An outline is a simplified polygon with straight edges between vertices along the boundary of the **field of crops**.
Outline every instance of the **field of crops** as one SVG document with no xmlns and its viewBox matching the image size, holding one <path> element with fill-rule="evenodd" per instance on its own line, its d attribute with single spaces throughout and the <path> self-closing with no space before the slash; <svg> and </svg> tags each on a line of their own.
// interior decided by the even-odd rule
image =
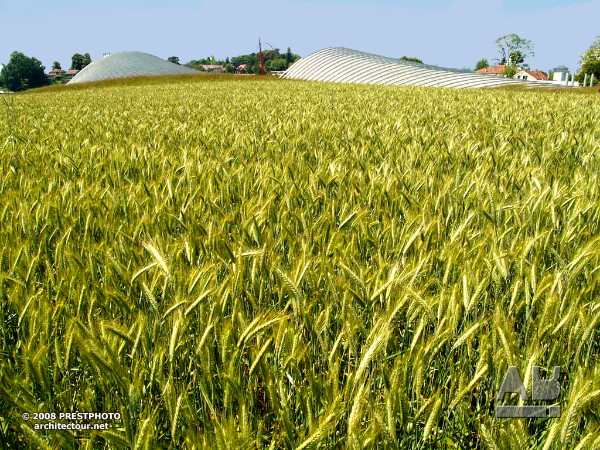
<svg viewBox="0 0 600 450">
<path fill-rule="evenodd" d="M 0 98 L 0 442 L 7 448 L 418 448 L 599 448 L 600 442 L 600 95 L 524 91 L 465 91 L 202 77 L 48 91 Z M 542 366 L 542 379 L 553 366 L 562 366 L 559 419 L 494 419 L 494 399 L 510 365 L 518 367 L 529 392 L 533 365 Z M 22 417 L 23 412 L 121 412 L 109 431 L 40 431 Z"/>
</svg>

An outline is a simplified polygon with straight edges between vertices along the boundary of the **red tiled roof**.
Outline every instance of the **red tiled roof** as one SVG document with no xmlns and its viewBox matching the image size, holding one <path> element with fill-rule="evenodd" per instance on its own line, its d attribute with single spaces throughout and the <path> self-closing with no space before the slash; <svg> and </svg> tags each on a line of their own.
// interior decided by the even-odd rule
<svg viewBox="0 0 600 450">
<path fill-rule="evenodd" d="M 80 71 L 76 69 L 71 69 L 66 73 L 71 74 L 76 74 Z"/>
<path fill-rule="evenodd" d="M 475 73 L 484 74 L 499 74 L 503 73 L 505 69 L 505 65 L 500 65 L 496 66 L 489 66 L 485 68 L 475 71 Z"/>
<path fill-rule="evenodd" d="M 537 80 L 541 80 L 548 81 L 549 79 L 549 77 L 545 74 L 541 72 L 537 71 L 524 71 L 528 74 Z"/>
</svg>

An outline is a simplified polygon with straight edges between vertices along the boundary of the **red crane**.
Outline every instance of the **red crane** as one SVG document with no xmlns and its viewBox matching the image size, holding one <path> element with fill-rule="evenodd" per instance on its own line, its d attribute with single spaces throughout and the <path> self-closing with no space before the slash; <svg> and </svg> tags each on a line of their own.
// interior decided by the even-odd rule
<svg viewBox="0 0 600 450">
<path fill-rule="evenodd" d="M 265 75 L 264 68 L 264 59 L 262 51 L 262 46 L 260 38 L 259 39 L 259 56 L 261 71 L 261 75 Z M 274 52 L 273 48 L 270 44 L 266 43 L 270 48 L 271 46 L 271 51 L 266 53 L 265 56 L 267 59 L 271 59 L 273 56 Z"/>
<path fill-rule="evenodd" d="M 263 58 L 261 43 L 260 38 L 259 36 L 259 57 L 260 61 L 261 75 L 265 75 L 264 71 Z"/>
</svg>

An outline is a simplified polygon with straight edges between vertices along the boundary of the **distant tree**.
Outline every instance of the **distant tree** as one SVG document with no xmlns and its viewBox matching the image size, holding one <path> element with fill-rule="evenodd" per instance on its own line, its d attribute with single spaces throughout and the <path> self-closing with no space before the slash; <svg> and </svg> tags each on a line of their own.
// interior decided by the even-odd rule
<svg viewBox="0 0 600 450">
<path fill-rule="evenodd" d="M 470 68 L 471 67 L 465 66 L 460 69 L 461 74 L 462 73 L 470 73 L 474 71 Z"/>
<path fill-rule="evenodd" d="M 58 61 L 54 61 L 52 67 L 53 69 L 57 69 L 59 70 L 61 69 L 61 65 Z"/>
<path fill-rule="evenodd" d="M 288 67 L 287 64 L 286 59 L 282 58 L 274 58 L 276 59 L 271 59 L 265 62 L 265 69 L 268 71 L 280 71 L 284 70 Z"/>
<path fill-rule="evenodd" d="M 518 51 L 516 51 L 509 54 L 509 63 L 513 65 L 520 66 L 521 66 L 527 69 L 528 65 L 524 64 L 524 58 L 522 52 Z"/>
<path fill-rule="evenodd" d="M 296 61 L 301 58 L 299 55 L 292 53 L 290 48 L 286 53 L 281 53 L 279 49 L 275 48 L 273 51 L 263 52 L 263 56 L 265 57 L 265 67 L 269 70 L 283 70 Z M 249 54 L 231 57 L 230 62 L 236 69 L 238 71 L 246 73 L 251 73 L 260 74 L 260 68 L 259 55 L 256 53 Z M 281 69 L 274 69 L 276 68 L 269 69 L 269 67 L 280 67 L 281 61 L 274 63 L 272 62 L 279 59 L 283 59 L 285 62 L 285 67 Z M 246 64 L 246 69 L 238 69 L 241 64 Z M 288 65 L 288 58 L 290 62 Z"/>
<path fill-rule="evenodd" d="M 522 38 L 515 34 L 510 34 L 498 38 L 494 43 L 498 48 L 500 57 L 496 60 L 502 65 L 508 64 L 509 65 L 513 64 L 515 65 L 522 64 L 525 60 L 527 58 L 535 55 L 533 50 L 534 46 L 532 42 L 529 40 Z M 520 62 L 515 62 L 516 59 Z"/>
<path fill-rule="evenodd" d="M 509 78 L 513 78 L 515 76 L 518 71 L 518 69 L 516 65 L 512 64 L 507 64 L 509 65 L 506 65 L 503 71 L 503 75 Z"/>
<path fill-rule="evenodd" d="M 229 57 L 226 57 L 225 64 L 230 64 L 230 62 Z"/>
<path fill-rule="evenodd" d="M 72 60 L 71 69 L 74 70 L 80 70 L 82 69 L 91 63 L 91 58 L 89 54 L 89 53 L 82 55 L 78 53 L 77 53 L 72 56 Z"/>
<path fill-rule="evenodd" d="M 579 83 L 583 83 L 585 79 L 585 74 L 589 75 L 587 80 L 589 84 L 591 80 L 591 75 L 594 74 L 594 85 L 600 84 L 600 60 L 595 61 L 589 61 L 583 65 L 578 73 L 575 78 Z"/>
<path fill-rule="evenodd" d="M 575 79 L 580 83 L 584 82 L 585 74 L 588 74 L 588 81 L 593 73 L 594 74 L 595 84 L 600 84 L 600 36 L 598 36 L 585 53 L 581 57 L 580 64 L 581 68 Z"/>
<path fill-rule="evenodd" d="M 596 61 L 600 60 L 600 35 L 596 37 L 595 41 L 591 44 L 589 48 L 581 57 L 580 63 L 582 66 L 587 63 Z"/>
<path fill-rule="evenodd" d="M 235 69 L 233 65 L 229 63 L 226 63 L 224 67 L 226 73 L 234 73 L 235 71 Z"/>
<path fill-rule="evenodd" d="M 172 56 L 168 58 L 168 62 L 169 61 L 176 64 L 180 65 L 179 58 L 176 56 Z"/>
<path fill-rule="evenodd" d="M 413 62 L 421 64 L 423 64 L 423 61 L 417 58 L 413 57 L 410 57 L 404 56 L 399 59 L 405 61 Z"/>
<path fill-rule="evenodd" d="M 475 67 L 474 71 L 476 71 L 484 68 L 489 67 L 489 63 L 487 59 L 486 58 L 482 58 L 482 59 L 478 61 Z"/>
<path fill-rule="evenodd" d="M 13 91 L 18 91 L 46 85 L 49 83 L 48 78 L 44 72 L 45 68 L 40 61 L 32 57 L 28 57 L 22 53 L 18 52 L 13 52 L 9 62 L 0 73 L 0 84 Z"/>
</svg>

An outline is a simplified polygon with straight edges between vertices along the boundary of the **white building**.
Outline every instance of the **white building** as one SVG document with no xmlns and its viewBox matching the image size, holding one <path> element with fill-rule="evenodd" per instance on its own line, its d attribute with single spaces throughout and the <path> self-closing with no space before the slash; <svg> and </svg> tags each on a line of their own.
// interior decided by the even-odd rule
<svg viewBox="0 0 600 450">
<path fill-rule="evenodd" d="M 371 84 L 426 86 L 433 86 L 455 88 L 474 88 L 493 87 L 508 84 L 519 84 L 524 82 L 519 80 L 502 76 L 493 76 L 489 74 L 471 73 L 462 73 L 458 70 L 410 62 L 339 47 L 331 47 L 319 51 L 297 61 L 284 72 L 281 78 L 328 82 Z"/>
<path fill-rule="evenodd" d="M 559 81 L 563 82 L 566 81 L 569 74 L 569 71 L 567 67 L 563 66 L 560 66 L 553 69 L 553 75 L 552 80 L 555 81 Z"/>
</svg>

